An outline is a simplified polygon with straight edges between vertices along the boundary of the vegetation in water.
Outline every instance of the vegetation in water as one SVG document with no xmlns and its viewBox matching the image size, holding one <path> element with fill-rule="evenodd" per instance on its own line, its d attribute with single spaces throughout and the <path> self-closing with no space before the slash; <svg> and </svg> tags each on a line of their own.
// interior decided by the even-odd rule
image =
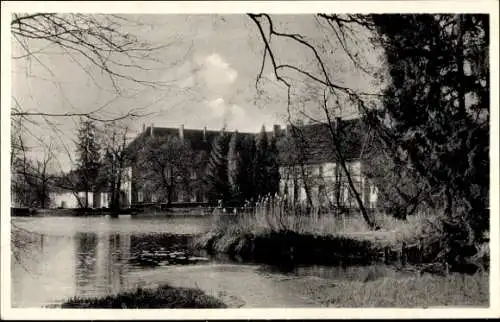
<svg viewBox="0 0 500 322">
<path fill-rule="evenodd" d="M 201 290 L 188 288 L 177 288 L 167 285 L 162 285 L 155 289 L 145 289 L 139 288 L 134 291 L 125 292 L 115 295 L 111 295 L 99 298 L 90 298 L 76 297 L 68 300 L 62 304 L 62 308 L 117 308 L 121 309 L 128 308 L 226 308 L 225 304 L 216 298 L 205 294 Z"/>
</svg>

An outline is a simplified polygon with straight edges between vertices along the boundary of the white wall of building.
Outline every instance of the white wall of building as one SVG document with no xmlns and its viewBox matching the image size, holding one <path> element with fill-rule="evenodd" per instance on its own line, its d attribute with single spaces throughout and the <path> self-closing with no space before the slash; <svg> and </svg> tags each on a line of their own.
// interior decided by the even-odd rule
<svg viewBox="0 0 500 322">
<path fill-rule="evenodd" d="M 336 168 L 340 166 L 334 162 L 328 162 L 319 164 L 307 165 L 303 167 L 307 177 L 307 181 L 314 204 L 335 204 L 336 186 L 336 171 L 342 172 L 342 178 L 340 192 L 340 196 L 342 201 L 346 206 L 353 207 L 358 204 L 350 190 L 347 180 L 343 174 L 343 170 Z M 348 169 L 360 196 L 366 205 L 372 208 L 376 207 L 378 190 L 362 175 L 362 165 L 360 161 L 347 162 Z M 286 187 L 290 198 L 294 198 L 294 191 L 298 192 L 297 199 L 301 201 L 305 201 L 307 196 L 302 177 L 302 170 L 299 165 L 295 167 L 280 167 L 281 182 L 280 183 L 280 191 L 283 193 Z M 297 184 L 297 188 L 293 189 L 295 183 Z"/>
<path fill-rule="evenodd" d="M 52 207 L 57 208 L 80 208 L 80 204 L 78 201 L 79 198 L 81 203 L 83 206 L 85 202 L 85 192 L 78 192 L 76 196 L 74 192 L 58 192 L 56 193 L 50 193 L 51 203 Z M 109 207 L 109 200 L 110 202 L 109 193 L 104 193 L 104 192 L 93 194 L 95 193 L 89 192 L 88 196 L 89 200 L 89 207 L 94 207 L 98 208 Z"/>
<path fill-rule="evenodd" d="M 128 167 L 124 169 L 124 170 L 122 178 L 121 183 L 120 191 L 122 191 L 124 195 L 124 200 L 122 200 L 122 206 L 126 207 L 131 205 L 132 201 L 132 167 Z"/>
</svg>

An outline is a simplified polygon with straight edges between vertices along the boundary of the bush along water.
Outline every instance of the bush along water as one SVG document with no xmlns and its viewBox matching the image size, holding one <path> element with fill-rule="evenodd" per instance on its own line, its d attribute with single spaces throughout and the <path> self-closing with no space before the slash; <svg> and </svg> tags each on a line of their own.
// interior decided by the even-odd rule
<svg viewBox="0 0 500 322">
<path fill-rule="evenodd" d="M 252 206 L 248 204 L 235 214 L 214 213 L 213 229 L 195 239 L 195 246 L 204 248 L 211 252 L 221 252 L 239 256 L 244 259 L 279 264 L 324 264 L 328 265 L 349 264 L 368 264 L 383 260 L 389 264 L 403 265 L 407 264 L 420 265 L 428 272 L 442 272 L 450 270 L 472 273 L 486 268 L 488 259 L 488 248 L 467 241 L 464 235 L 463 222 L 446 220 L 435 212 L 418 214 L 406 219 L 397 219 L 390 216 L 379 214 L 374 217 L 381 228 L 376 231 L 371 230 L 361 217 L 354 213 L 349 215 L 335 215 L 313 206 L 288 201 L 284 198 L 276 196 L 263 198 Z"/>
</svg>

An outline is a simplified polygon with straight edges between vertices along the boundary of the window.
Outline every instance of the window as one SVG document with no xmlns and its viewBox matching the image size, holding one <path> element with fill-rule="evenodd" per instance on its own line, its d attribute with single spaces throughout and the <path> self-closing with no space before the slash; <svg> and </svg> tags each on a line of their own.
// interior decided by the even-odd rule
<svg viewBox="0 0 500 322">
<path fill-rule="evenodd" d="M 137 194 L 138 203 L 139 202 L 143 202 L 144 198 L 143 191 L 141 190 L 139 190 Z"/>
</svg>

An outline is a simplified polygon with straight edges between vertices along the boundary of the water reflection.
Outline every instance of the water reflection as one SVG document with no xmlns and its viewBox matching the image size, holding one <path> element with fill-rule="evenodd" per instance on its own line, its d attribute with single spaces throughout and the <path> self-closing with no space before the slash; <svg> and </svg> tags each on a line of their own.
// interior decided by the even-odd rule
<svg viewBox="0 0 500 322">
<path fill-rule="evenodd" d="M 382 266 L 358 267 L 338 267 L 316 266 L 282 268 L 258 264 L 244 263 L 243 259 L 220 255 L 211 257 L 209 264 L 203 257 L 209 255 L 189 248 L 189 233 L 202 231 L 207 228 L 206 221 L 198 219 L 112 220 L 101 218 L 74 218 L 73 222 L 65 218 L 23 218 L 15 223 L 30 231 L 29 238 L 17 237 L 31 241 L 23 245 L 17 256 L 12 258 L 12 283 L 11 298 L 13 307 L 38 307 L 59 303 L 74 296 L 102 296 L 141 286 L 150 286 L 166 282 L 188 287 L 199 287 L 211 294 L 217 290 L 243 296 L 247 305 L 261 305 L 282 306 L 289 302 L 297 304 L 300 299 L 290 299 L 294 292 L 281 286 L 282 275 L 313 276 L 328 279 L 348 279 L 365 281 L 395 274 L 393 270 Z"/>
<path fill-rule="evenodd" d="M 207 226 L 207 221 L 202 218 L 144 219 L 121 218 L 117 220 L 106 218 L 80 218 L 48 217 L 44 218 L 13 218 L 13 223 L 23 229 L 12 234 L 24 243 L 12 257 L 11 276 L 11 298 L 13 307 L 39 307 L 43 305 L 59 303 L 72 296 L 99 296 L 116 293 L 126 289 L 135 287 L 143 283 L 142 279 L 128 276 L 131 271 L 138 270 L 144 271 L 154 269 L 154 267 L 141 267 L 131 263 L 131 258 L 140 251 L 152 246 L 161 246 L 178 251 L 187 247 L 186 239 L 171 238 L 170 232 L 191 234 L 203 231 Z"/>
<path fill-rule="evenodd" d="M 125 288 L 124 275 L 127 271 L 127 266 L 131 248 L 131 236 L 128 234 L 111 233 L 110 235 L 84 232 L 75 234 L 76 251 L 75 254 L 75 276 L 76 290 L 75 295 L 80 296 L 96 296 L 104 294 L 111 294 L 116 293 Z"/>
</svg>

